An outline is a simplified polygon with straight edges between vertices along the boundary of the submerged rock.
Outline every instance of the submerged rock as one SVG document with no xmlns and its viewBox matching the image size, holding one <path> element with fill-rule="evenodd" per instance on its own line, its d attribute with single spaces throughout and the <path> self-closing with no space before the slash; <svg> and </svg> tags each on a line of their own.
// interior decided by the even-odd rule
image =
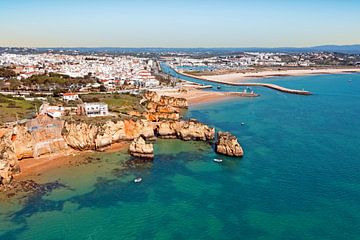
<svg viewBox="0 0 360 240">
<path fill-rule="evenodd" d="M 218 153 L 223 154 L 229 156 L 242 157 L 244 153 L 243 154 L 243 150 L 235 136 L 228 132 L 218 132 L 217 136 L 216 151 Z"/>
<path fill-rule="evenodd" d="M 6 192 L 6 196 L 9 198 L 16 196 L 16 194 L 21 193 L 31 193 L 33 198 L 35 196 L 40 196 L 52 191 L 53 190 L 59 188 L 64 188 L 71 189 L 58 181 L 41 184 L 38 183 L 33 180 L 24 180 L 22 181 L 13 181 L 9 184 L 0 185 L 0 191 Z"/>
<path fill-rule="evenodd" d="M 135 157 L 145 158 L 152 159 L 154 158 L 154 153 L 153 144 L 151 143 L 146 143 L 146 142 L 142 136 L 141 136 L 132 141 L 134 142 L 130 143 L 129 150 L 130 155 L 134 156 Z"/>
</svg>

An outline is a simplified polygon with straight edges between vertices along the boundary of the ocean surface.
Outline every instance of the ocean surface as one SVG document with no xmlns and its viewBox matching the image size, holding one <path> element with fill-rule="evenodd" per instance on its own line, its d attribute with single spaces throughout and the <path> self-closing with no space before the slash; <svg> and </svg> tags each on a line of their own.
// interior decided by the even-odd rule
<svg viewBox="0 0 360 240">
<path fill-rule="evenodd" d="M 211 144 L 199 142 L 184 142 L 177 140 L 158 140 L 155 146 L 155 160 L 151 163 L 138 163 L 130 161 L 126 152 L 92 154 L 101 159 L 76 167 L 64 167 L 36 176 L 43 183 L 58 181 L 65 185 L 47 192 L 20 199 L 14 198 L 0 203 L 0 240 L 17 239 L 164 239 L 335 239 L 360 239 L 360 74 L 354 74 L 274 78 L 261 81 L 275 82 L 282 86 L 308 90 L 314 92 L 312 96 L 291 95 L 261 88 L 253 89 L 262 96 L 255 98 L 245 98 L 195 106 L 188 111 L 187 116 L 200 120 L 221 130 L 230 131 L 236 135 L 244 149 L 246 155 L 241 159 L 219 156 L 214 153 Z M 137 185 L 131 180 L 140 175 L 144 180 Z M 215 157 L 224 159 L 221 164 L 212 161 Z"/>
</svg>

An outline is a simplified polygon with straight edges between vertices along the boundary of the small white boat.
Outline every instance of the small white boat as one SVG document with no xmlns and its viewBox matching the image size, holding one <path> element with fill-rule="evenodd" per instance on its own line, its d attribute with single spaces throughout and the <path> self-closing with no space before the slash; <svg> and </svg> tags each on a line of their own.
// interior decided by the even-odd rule
<svg viewBox="0 0 360 240">
<path fill-rule="evenodd" d="M 243 123 L 242 121 L 241 125 L 245 125 L 244 121 Z"/>
<path fill-rule="evenodd" d="M 219 163 L 224 162 L 222 161 L 224 160 L 220 159 L 215 158 L 214 160 L 213 158 L 213 161 Z"/>
<path fill-rule="evenodd" d="M 136 178 L 134 180 L 135 183 L 138 183 L 142 181 L 142 178 L 140 177 Z"/>
</svg>

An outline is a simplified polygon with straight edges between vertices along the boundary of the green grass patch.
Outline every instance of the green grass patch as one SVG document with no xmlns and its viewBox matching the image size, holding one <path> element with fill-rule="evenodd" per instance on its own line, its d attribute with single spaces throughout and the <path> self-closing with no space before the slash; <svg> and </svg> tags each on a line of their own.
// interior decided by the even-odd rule
<svg viewBox="0 0 360 240">
<path fill-rule="evenodd" d="M 114 112 L 123 113 L 127 113 L 131 111 L 138 111 L 143 113 L 144 109 L 140 104 L 141 97 L 139 96 L 132 95 L 128 94 L 89 94 L 85 95 L 80 95 L 81 99 L 85 102 L 103 102 L 109 105 L 109 111 Z"/>
<path fill-rule="evenodd" d="M 15 121 L 18 119 L 30 118 L 31 117 L 35 114 L 36 110 L 35 111 L 36 107 L 38 109 L 41 104 L 41 102 L 37 101 L 27 101 L 21 98 L 16 98 L 9 96 L 1 95 L 0 93 L 0 123 Z"/>
</svg>

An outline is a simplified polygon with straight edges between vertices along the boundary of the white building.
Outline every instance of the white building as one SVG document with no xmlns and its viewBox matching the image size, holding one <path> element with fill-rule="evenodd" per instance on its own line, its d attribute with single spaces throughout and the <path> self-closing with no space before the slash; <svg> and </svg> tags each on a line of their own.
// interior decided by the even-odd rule
<svg viewBox="0 0 360 240">
<path fill-rule="evenodd" d="M 45 103 L 40 106 L 39 111 L 40 114 L 47 115 L 53 118 L 59 118 L 64 114 L 65 108 L 61 106 L 51 106 L 47 103 Z"/>
<path fill-rule="evenodd" d="M 63 100 L 66 101 L 75 101 L 79 99 L 79 98 L 78 94 L 74 93 L 64 93 L 62 97 Z"/>
<path fill-rule="evenodd" d="M 98 103 L 85 103 L 78 105 L 78 107 L 77 111 L 79 115 L 85 115 L 89 117 L 106 116 L 109 114 L 108 111 L 108 105 L 104 103 L 96 102 Z"/>
</svg>

